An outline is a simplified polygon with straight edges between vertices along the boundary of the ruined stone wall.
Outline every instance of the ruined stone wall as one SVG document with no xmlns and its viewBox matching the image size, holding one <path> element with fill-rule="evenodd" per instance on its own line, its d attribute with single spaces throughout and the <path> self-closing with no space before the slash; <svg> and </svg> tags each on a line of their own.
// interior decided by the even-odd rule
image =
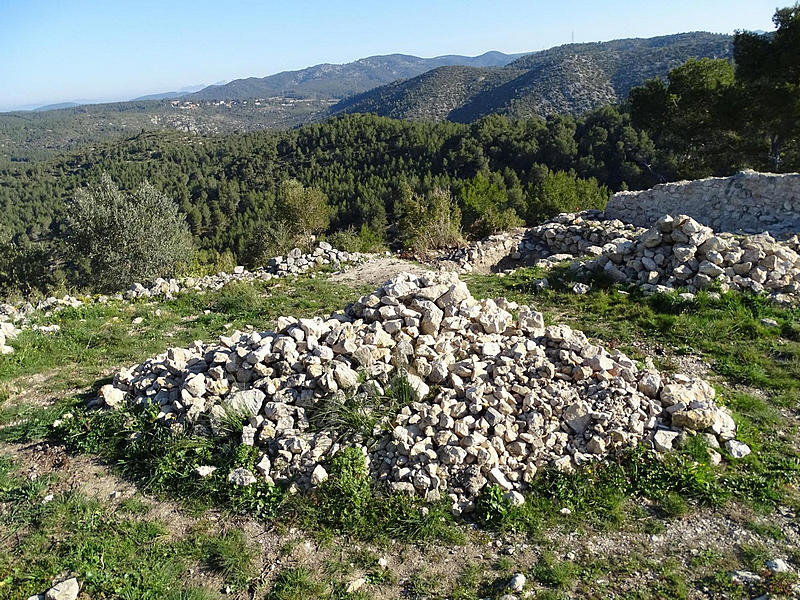
<svg viewBox="0 0 800 600">
<path fill-rule="evenodd" d="M 649 190 L 634 192 L 619 192 L 612 197 L 606 208 L 606 219 L 616 219 L 642 227 L 650 227 L 665 214 L 676 215 L 687 215 L 719 232 L 746 233 L 761 233 L 767 231 L 773 235 L 800 232 L 800 174 L 779 174 L 759 173 L 750 170 L 725 178 L 711 178 L 658 185 Z"/>
</svg>

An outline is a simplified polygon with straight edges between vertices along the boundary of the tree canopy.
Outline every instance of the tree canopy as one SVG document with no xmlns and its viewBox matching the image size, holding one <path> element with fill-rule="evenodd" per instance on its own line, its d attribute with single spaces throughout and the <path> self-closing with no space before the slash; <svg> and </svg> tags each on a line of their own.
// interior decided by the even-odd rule
<svg viewBox="0 0 800 600">
<path fill-rule="evenodd" d="M 103 290 L 116 290 L 119 286 L 137 282 L 150 282 L 158 277 L 172 275 L 180 263 L 189 263 L 192 259 L 191 239 L 184 218 L 173 201 L 146 181 L 131 193 L 122 192 L 109 175 L 104 174 L 99 183 L 77 191 L 66 215 L 65 226 L 68 255 L 75 263 L 85 279 Z"/>
</svg>

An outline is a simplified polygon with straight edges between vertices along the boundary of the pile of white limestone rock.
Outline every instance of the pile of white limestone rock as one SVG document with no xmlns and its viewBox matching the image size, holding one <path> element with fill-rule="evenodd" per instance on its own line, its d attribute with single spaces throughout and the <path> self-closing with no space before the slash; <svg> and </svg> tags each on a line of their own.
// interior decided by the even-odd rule
<svg viewBox="0 0 800 600">
<path fill-rule="evenodd" d="M 9 322 L 0 321 L 0 356 L 14 353 L 14 348 L 6 343 L 15 339 L 21 331 L 13 323 Z"/>
<path fill-rule="evenodd" d="M 593 271 L 604 271 L 614 279 L 638 284 L 646 291 L 659 292 L 681 287 L 690 292 L 708 289 L 716 285 L 723 291 L 730 289 L 770 293 L 776 300 L 789 303 L 800 294 L 800 255 L 797 250 L 797 238 L 780 243 L 767 233 L 743 236 L 721 233 L 717 234 L 710 228 L 685 215 L 674 217 L 667 214 L 657 221 L 656 225 L 631 239 L 620 238 L 609 242 L 601 247 L 598 257 L 582 266 Z"/>
<path fill-rule="evenodd" d="M 304 274 L 316 268 L 328 265 L 339 268 L 344 264 L 360 262 L 368 259 L 371 255 L 359 253 L 352 253 L 336 249 L 326 242 L 320 242 L 312 252 L 304 254 L 299 248 L 292 249 L 286 256 L 277 256 L 270 259 L 265 267 L 261 267 L 253 271 L 248 271 L 242 266 L 237 266 L 232 273 L 223 272 L 197 278 L 188 277 L 168 280 L 158 279 L 149 288 L 136 282 L 121 296 L 125 299 L 146 298 L 157 296 L 171 297 L 186 291 L 217 290 L 232 282 L 270 281 L 272 279 Z"/>
<path fill-rule="evenodd" d="M 743 457 L 750 449 L 735 440 L 736 427 L 728 411 L 714 402 L 714 389 L 703 380 L 642 370 L 619 350 L 609 351 L 590 342 L 583 333 L 564 325 L 545 325 L 542 315 L 528 307 L 502 299 L 477 301 L 453 272 L 428 272 L 418 277 L 404 272 L 341 312 L 324 319 L 279 318 L 276 331 L 235 333 L 214 343 L 196 342 L 186 349 L 176 348 L 119 373 L 102 389 L 96 402 L 115 409 L 130 403 L 156 404 L 165 423 L 182 423 L 195 433 L 214 435 L 223 432 L 232 415 L 244 419 L 241 442 L 263 450 L 255 473 L 240 467 L 225 475 L 235 485 L 248 485 L 260 479 L 308 487 L 326 479 L 325 462 L 345 444 L 334 430 L 315 430 L 308 421 L 321 402 L 351 394 L 382 394 L 395 376 L 405 376 L 416 398 L 360 441 L 374 479 L 395 491 L 421 495 L 431 501 L 449 495 L 455 511 L 470 511 L 476 496 L 487 483 L 501 486 L 515 502 L 539 469 L 550 467 L 567 470 L 643 443 L 659 452 L 672 450 L 689 432 L 704 435 L 710 447 L 724 446 L 733 457 Z M 208 476 L 214 467 L 199 466 L 197 475 Z"/>
<path fill-rule="evenodd" d="M 595 273 L 604 272 L 614 280 L 639 286 L 646 292 L 666 292 L 677 289 L 692 293 L 713 288 L 764 293 L 783 304 L 795 304 L 800 297 L 800 239 L 796 236 L 783 240 L 778 240 L 766 233 L 745 236 L 726 233 L 717 233 L 688 216 L 663 215 L 649 230 L 615 220 L 606 220 L 602 211 L 585 211 L 581 213 L 559 215 L 544 224 L 527 230 L 490 238 L 452 256 L 462 271 L 470 271 L 474 262 L 490 256 L 498 264 L 497 253 L 506 250 L 504 257 L 513 265 L 514 261 L 525 260 L 533 265 L 550 266 L 555 262 L 573 261 L 575 268 Z"/>
</svg>

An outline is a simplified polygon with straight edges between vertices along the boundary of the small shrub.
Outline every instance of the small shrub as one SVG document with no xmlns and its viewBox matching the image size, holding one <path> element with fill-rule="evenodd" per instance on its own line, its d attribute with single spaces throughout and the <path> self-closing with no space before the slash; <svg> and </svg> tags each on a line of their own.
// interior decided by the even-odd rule
<svg viewBox="0 0 800 600">
<path fill-rule="evenodd" d="M 555 558 L 553 554 L 549 552 L 545 552 L 533 568 L 532 575 L 535 580 L 544 585 L 555 588 L 564 589 L 571 585 L 577 574 L 577 568 L 575 564 L 569 561 L 560 561 Z"/>
<path fill-rule="evenodd" d="M 251 285 L 244 282 L 233 282 L 222 288 L 212 307 L 212 311 L 225 314 L 231 317 L 245 316 L 250 313 L 258 309 L 262 303 L 262 299 L 257 289 Z"/>
<path fill-rule="evenodd" d="M 496 485 L 487 485 L 481 491 L 476 501 L 476 518 L 485 526 L 499 528 L 505 523 L 511 511 L 511 504 L 504 496 L 503 489 Z"/>
<path fill-rule="evenodd" d="M 688 507 L 685 499 L 679 494 L 675 492 L 668 492 L 657 503 L 658 510 L 667 517 L 677 517 L 686 514 Z"/>
<path fill-rule="evenodd" d="M 459 198 L 462 209 L 462 223 L 465 229 L 475 238 L 482 238 L 495 233 L 523 225 L 524 221 L 517 215 L 514 209 L 508 206 L 509 200 L 506 191 L 496 183 L 492 182 L 482 173 L 478 173 L 473 179 L 463 184 L 459 192 Z"/>
<path fill-rule="evenodd" d="M 353 440 L 369 437 L 377 427 L 385 425 L 387 418 L 395 414 L 415 399 L 414 393 L 405 377 L 399 374 L 392 379 L 383 395 L 363 392 L 355 393 L 340 392 L 318 402 L 309 412 L 309 418 L 312 424 L 321 430 L 333 430 L 345 439 Z"/>
<path fill-rule="evenodd" d="M 214 274 L 221 272 L 232 272 L 237 263 L 233 253 L 228 249 L 221 252 L 214 250 L 199 250 L 195 253 L 193 258 L 186 268 L 182 275 L 196 277 Z"/>
<path fill-rule="evenodd" d="M 458 246 L 462 241 L 459 225 L 461 220 L 460 210 L 447 189 L 437 188 L 422 197 L 414 192 L 406 184 L 401 191 L 401 198 L 397 205 L 399 235 L 404 247 L 414 252 L 423 253 Z"/>
<path fill-rule="evenodd" d="M 321 191 L 315 188 L 307 187 L 297 180 L 293 179 L 283 180 L 278 189 L 275 204 L 275 210 L 276 220 L 285 224 L 293 235 L 300 240 L 308 240 L 311 236 L 327 229 L 330 223 L 331 211 L 327 196 Z"/>
<path fill-rule="evenodd" d="M 254 574 L 254 554 L 247 542 L 241 530 L 231 530 L 219 536 L 209 538 L 202 544 L 205 551 L 205 559 L 211 568 L 220 573 L 228 584 L 237 589 L 242 589 Z"/>
<path fill-rule="evenodd" d="M 326 239 L 334 248 L 350 252 L 360 252 L 364 253 L 379 252 L 386 248 L 386 241 L 384 236 L 376 232 L 364 222 L 358 232 L 352 227 L 342 230 L 337 231 L 327 236 Z"/>
<path fill-rule="evenodd" d="M 263 266 L 273 257 L 286 255 L 289 251 L 303 242 L 296 235 L 288 224 L 282 221 L 273 221 L 265 224 L 256 230 L 247 244 L 245 264 L 251 268 Z"/>
<path fill-rule="evenodd" d="M 571 213 L 589 209 L 603 209 L 610 197 L 610 192 L 605 186 L 601 186 L 595 178 L 585 179 L 578 178 L 574 172 L 567 172 L 563 171 L 553 172 L 548 171 L 541 182 L 533 187 L 530 192 L 527 220 L 528 224 L 538 224 L 562 212 L 567 212 Z"/>
<path fill-rule="evenodd" d="M 318 517 L 325 524 L 336 529 L 362 533 L 369 529 L 369 522 L 373 515 L 369 508 L 371 503 L 372 495 L 365 458 L 359 449 L 350 447 L 336 454 L 330 461 L 328 478 L 320 487 L 318 495 L 319 506 Z"/>
</svg>

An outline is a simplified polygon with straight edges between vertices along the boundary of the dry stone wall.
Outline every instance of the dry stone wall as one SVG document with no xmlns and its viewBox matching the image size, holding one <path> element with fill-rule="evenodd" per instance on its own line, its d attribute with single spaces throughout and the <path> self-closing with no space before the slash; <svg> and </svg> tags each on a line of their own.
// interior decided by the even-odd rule
<svg viewBox="0 0 800 600">
<path fill-rule="evenodd" d="M 607 205 L 605 213 L 607 219 L 616 219 L 642 227 L 651 227 L 665 214 L 686 215 L 716 231 L 749 234 L 768 232 L 775 236 L 790 233 L 800 232 L 800 174 L 769 174 L 747 170 L 727 178 L 711 178 L 662 184 L 645 191 L 629 192 L 620 192 L 614 195 Z"/>
<path fill-rule="evenodd" d="M 511 247 L 512 251 L 506 258 L 518 264 L 525 262 L 542 266 L 566 260 L 583 259 L 574 263 L 574 268 L 595 272 L 603 272 L 614 280 L 640 286 L 646 292 L 667 292 L 676 289 L 692 292 L 714 288 L 769 294 L 774 300 L 784 304 L 795 304 L 800 298 L 800 238 L 796 235 L 780 241 L 766 233 L 747 235 L 719 233 L 686 215 L 662 215 L 651 228 L 646 229 L 607 219 L 599 211 L 586 211 L 578 214 L 562 214 L 539 226 L 507 238 L 511 244 L 492 238 L 472 245 L 472 253 L 477 254 L 482 243 L 494 248 Z M 462 271 L 470 270 L 469 255 L 452 256 Z"/>
</svg>

